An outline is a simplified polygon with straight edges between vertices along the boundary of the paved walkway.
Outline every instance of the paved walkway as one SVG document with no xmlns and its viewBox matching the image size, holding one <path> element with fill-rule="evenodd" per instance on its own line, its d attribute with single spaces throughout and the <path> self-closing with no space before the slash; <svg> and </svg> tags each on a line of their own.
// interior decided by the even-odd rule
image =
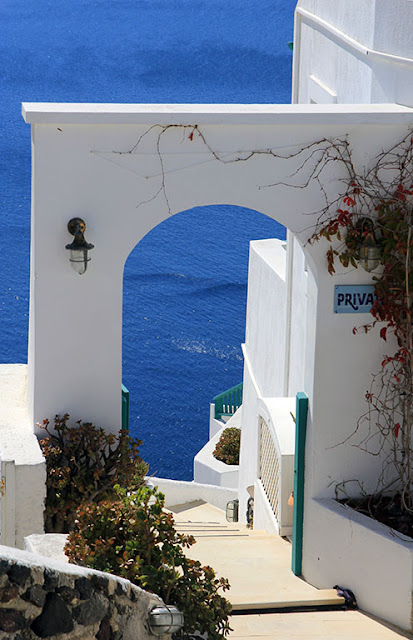
<svg viewBox="0 0 413 640">
<path fill-rule="evenodd" d="M 229 636 L 230 640 L 239 638 L 277 640 L 334 640 L 394 640 L 413 637 L 357 611 L 325 611 L 278 613 L 253 613 L 254 609 L 259 609 L 340 604 L 342 600 L 333 589 L 319 590 L 294 575 L 291 570 L 291 544 L 278 536 L 270 536 L 264 532 L 251 531 L 241 525 L 227 523 L 223 511 L 200 501 L 171 508 L 179 531 L 194 535 L 197 541 L 188 551 L 189 556 L 213 567 L 218 575 L 229 579 L 232 589 L 224 594 L 232 603 L 234 612 L 230 623 L 233 630 Z M 248 614 L 236 613 L 248 609 Z"/>
</svg>

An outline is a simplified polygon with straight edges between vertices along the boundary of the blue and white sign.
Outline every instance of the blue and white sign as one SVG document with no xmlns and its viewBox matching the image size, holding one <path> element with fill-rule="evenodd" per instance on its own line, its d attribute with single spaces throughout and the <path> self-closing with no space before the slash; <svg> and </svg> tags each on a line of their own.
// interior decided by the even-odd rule
<svg viewBox="0 0 413 640">
<path fill-rule="evenodd" d="M 334 313 L 369 313 L 376 298 L 374 291 L 374 285 L 335 285 L 334 302 Z"/>
</svg>

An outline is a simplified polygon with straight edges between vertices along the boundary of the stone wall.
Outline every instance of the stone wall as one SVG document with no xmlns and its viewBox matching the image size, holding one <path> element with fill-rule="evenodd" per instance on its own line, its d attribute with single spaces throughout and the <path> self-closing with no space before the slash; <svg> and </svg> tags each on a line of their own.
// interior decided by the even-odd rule
<svg viewBox="0 0 413 640">
<path fill-rule="evenodd" d="M 148 593 L 124 579 L 108 574 L 49 559 L 38 555 L 8 547 L 0 546 L 0 640 L 36 640 L 41 637 L 53 640 L 145 640 L 151 638 L 147 630 L 148 614 L 152 607 L 162 602 L 157 596 Z"/>
</svg>

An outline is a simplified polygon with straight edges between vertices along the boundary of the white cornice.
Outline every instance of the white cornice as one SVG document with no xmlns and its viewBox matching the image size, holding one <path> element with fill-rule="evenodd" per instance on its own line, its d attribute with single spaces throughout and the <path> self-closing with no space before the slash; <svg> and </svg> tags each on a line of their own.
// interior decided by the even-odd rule
<svg viewBox="0 0 413 640">
<path fill-rule="evenodd" d="M 33 124 L 123 124 L 194 125 L 198 124 L 225 125 L 260 125 L 337 124 L 411 124 L 413 117 L 413 109 L 397 104 L 313 104 L 274 104 L 243 105 L 227 104 L 100 104 L 74 103 L 22 103 L 22 112 L 25 122 Z"/>
</svg>

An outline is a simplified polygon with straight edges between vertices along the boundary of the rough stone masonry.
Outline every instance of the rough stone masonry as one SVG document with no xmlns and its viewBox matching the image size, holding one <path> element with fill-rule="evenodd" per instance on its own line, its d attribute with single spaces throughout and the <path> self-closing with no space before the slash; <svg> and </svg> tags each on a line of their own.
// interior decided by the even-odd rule
<svg viewBox="0 0 413 640">
<path fill-rule="evenodd" d="M 155 595 L 148 593 L 124 579 L 108 574 L 49 559 L 39 555 L 0 545 L 0 640 L 37 640 L 44 637 L 53 640 L 146 640 L 151 638 L 147 629 L 148 614 L 152 607 L 163 602 Z"/>
</svg>

